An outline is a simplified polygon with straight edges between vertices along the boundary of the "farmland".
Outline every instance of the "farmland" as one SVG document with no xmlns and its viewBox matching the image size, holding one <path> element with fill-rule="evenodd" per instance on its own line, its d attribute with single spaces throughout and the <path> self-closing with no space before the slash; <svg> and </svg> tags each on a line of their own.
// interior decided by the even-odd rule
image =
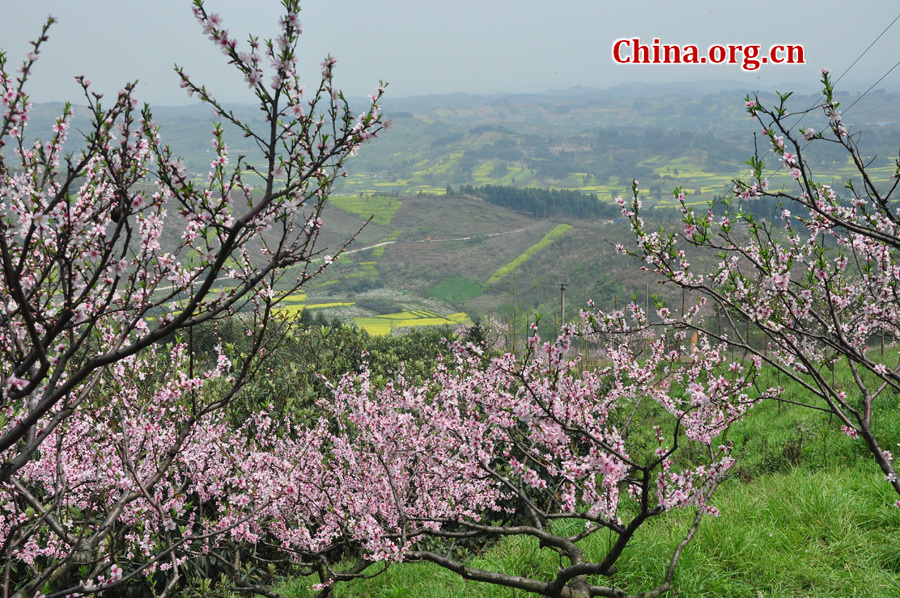
<svg viewBox="0 0 900 598">
<path fill-rule="evenodd" d="M 345 252 L 306 292 L 282 302 L 284 312 L 297 315 L 306 307 L 373 331 L 402 330 L 408 327 L 388 326 L 381 316 L 429 309 L 443 317 L 464 312 L 471 319 L 491 314 L 524 321 L 538 314 L 556 314 L 559 282 L 569 282 L 569 303 L 575 309 L 591 298 L 602 304 L 617 304 L 636 294 L 667 294 L 666 288 L 650 288 L 651 277 L 630 272 L 634 264 L 611 251 L 611 244 L 629 242 L 628 232 L 611 217 L 579 219 L 561 215 L 542 217 L 496 206 L 460 191 L 464 186 L 557 189 L 592 194 L 611 207 L 616 196 L 628 196 L 632 179 L 638 179 L 646 214 L 666 227 L 675 221 L 679 205 L 671 191 L 680 186 L 687 205 L 701 211 L 712 199 L 728 195 L 734 178 L 747 174 L 746 160 L 754 153 L 752 125 L 743 111 L 743 91 L 712 89 L 701 92 L 667 88 L 600 92 L 592 89 L 555 96 L 442 96 L 386 100 L 385 109 L 395 122 L 374 144 L 363 147 L 326 207 L 319 257 L 337 254 L 345 240 L 357 235 Z M 852 126 L 865 130 L 871 174 L 886 183 L 893 173 L 888 158 L 900 143 L 900 102 L 894 93 L 872 93 L 854 105 Z M 161 112 L 163 129 L 174 129 L 173 147 L 187 150 L 186 165 L 200 175 L 208 159 L 197 148 L 193 132 L 209 115 L 186 110 Z M 853 175 L 853 166 L 837 153 L 824 152 L 806 157 L 837 190 Z M 771 188 L 789 187 L 794 181 L 771 159 L 766 170 Z M 400 300 L 366 303 L 365 295 L 378 292 L 403 296 Z M 235 148 L 253 158 L 253 149 L 237 140 Z M 34 117 L 37 126 L 49 118 L 39 106 Z M 820 129 L 822 117 L 812 114 L 806 123 Z M 814 103 L 817 94 L 795 96 L 796 101 Z"/>
<path fill-rule="evenodd" d="M 454 313 L 443 316 L 428 310 L 416 310 L 414 311 L 406 311 L 372 317 L 355 317 L 354 322 L 356 326 L 372 335 L 379 336 L 391 334 L 395 330 L 399 330 L 425 326 L 457 326 L 471 323 L 466 313 Z"/>
<path fill-rule="evenodd" d="M 384 226 L 388 226 L 394 214 L 403 203 L 395 197 L 381 196 L 351 196 L 335 195 L 329 199 L 335 207 L 366 219 L 371 216 L 372 222 Z"/>
</svg>

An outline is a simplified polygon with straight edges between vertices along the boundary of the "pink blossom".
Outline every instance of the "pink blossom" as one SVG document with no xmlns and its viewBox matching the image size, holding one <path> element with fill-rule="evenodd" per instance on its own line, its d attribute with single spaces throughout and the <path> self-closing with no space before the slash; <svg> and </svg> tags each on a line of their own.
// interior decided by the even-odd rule
<svg viewBox="0 0 900 598">
<path fill-rule="evenodd" d="M 790 280 L 790 272 L 783 272 L 785 273 L 776 274 L 772 276 L 772 284 L 775 289 L 779 291 L 786 291 L 788 288 Z"/>
</svg>

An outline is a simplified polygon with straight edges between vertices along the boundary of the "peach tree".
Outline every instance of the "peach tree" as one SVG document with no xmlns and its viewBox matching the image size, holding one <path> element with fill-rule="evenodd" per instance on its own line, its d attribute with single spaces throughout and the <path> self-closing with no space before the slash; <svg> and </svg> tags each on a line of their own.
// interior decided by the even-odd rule
<svg viewBox="0 0 900 598">
<path fill-rule="evenodd" d="M 214 459 L 239 454 L 240 432 L 224 428 L 220 411 L 258 372 L 263 357 L 275 350 L 288 324 L 272 313 L 280 298 L 307 283 L 331 261 L 317 245 L 325 203 L 348 158 L 383 128 L 380 86 L 362 112 L 354 113 L 333 82 L 334 58 L 326 57 L 317 83 L 305 89 L 297 73 L 298 1 L 284 0 L 278 38 L 239 43 L 201 0 L 192 8 L 205 33 L 246 82 L 264 116 L 264 126 L 253 126 L 221 105 L 211 91 L 177 68 L 184 88 L 214 110 L 219 119 L 255 143 L 259 154 L 252 159 L 231 155 L 221 123 L 211 128 L 213 158 L 206 178 L 194 179 L 163 139 L 148 105 L 140 108 L 131 83 L 110 99 L 93 90 L 87 78 L 78 77 L 90 118 L 80 150 L 64 153 L 75 110 L 67 104 L 45 141 L 29 141 L 26 128 L 32 108 L 25 90 L 54 18 L 50 18 L 17 71 L 0 56 L 0 325 L 0 593 L 17 596 L 91 594 L 143 576 L 166 581 L 159 594 L 174 592 L 182 562 L 226 532 L 240 533 L 243 519 L 230 520 L 224 508 L 197 508 L 219 482 L 210 479 Z M 239 313 L 251 344 L 241 355 L 222 345 L 211 359 L 195 359 L 190 340 L 194 328 Z"/>
</svg>

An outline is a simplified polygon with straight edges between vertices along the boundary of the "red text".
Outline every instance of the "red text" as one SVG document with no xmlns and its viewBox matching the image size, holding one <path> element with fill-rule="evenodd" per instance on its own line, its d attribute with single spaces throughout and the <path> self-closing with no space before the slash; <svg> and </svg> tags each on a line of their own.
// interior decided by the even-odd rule
<svg viewBox="0 0 900 598">
<path fill-rule="evenodd" d="M 763 54 L 761 45 L 755 44 L 717 44 L 709 46 L 704 53 L 698 46 L 691 44 L 683 45 L 661 44 L 659 38 L 654 38 L 651 44 L 642 44 L 640 38 L 622 38 L 615 41 L 612 46 L 612 57 L 614 62 L 621 64 L 739 64 L 743 70 L 753 71 L 765 64 L 805 64 L 804 47 L 800 44 L 776 44 L 771 46 Z"/>
</svg>

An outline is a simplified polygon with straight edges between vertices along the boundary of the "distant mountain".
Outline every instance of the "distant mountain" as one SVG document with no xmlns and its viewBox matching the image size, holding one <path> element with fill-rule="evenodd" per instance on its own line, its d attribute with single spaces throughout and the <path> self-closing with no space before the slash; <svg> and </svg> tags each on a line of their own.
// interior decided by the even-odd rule
<svg viewBox="0 0 900 598">
<path fill-rule="evenodd" d="M 366 145 L 349 165 L 351 175 L 343 187 L 349 193 L 441 193 L 449 185 L 540 187 L 576 190 L 608 200 L 626 190 L 632 178 L 639 178 L 653 196 L 661 197 L 677 185 L 687 188 L 698 198 L 709 199 L 726 191 L 731 178 L 740 173 L 753 149 L 753 134 L 759 126 L 745 114 L 744 97 L 750 92 L 732 80 L 700 84 L 624 85 L 609 89 L 579 87 L 534 94 L 471 95 L 460 93 L 384 99 L 385 114 L 395 122 L 377 141 Z M 865 145 L 879 161 L 895 155 L 900 142 L 900 94 L 879 89 L 862 96 L 838 92 L 846 122 L 864 135 Z M 153 112 L 164 141 L 183 157 L 189 171 L 203 178 L 211 160 L 212 110 L 199 104 L 185 107 L 154 107 Z M 63 104 L 36 104 L 26 137 L 46 136 Z M 226 135 L 232 156 L 246 155 L 250 161 L 259 159 L 257 147 L 235 130 Z M 821 100 L 819 93 L 807 89 L 795 94 L 789 102 L 794 111 L 808 109 Z M 77 107 L 69 149 L 78 147 L 78 132 L 87 129 L 89 114 L 85 107 Z M 228 105 L 244 121 L 262 125 L 262 115 L 255 106 Z M 814 112 L 803 119 L 805 124 L 821 130 L 826 124 L 822 115 Z M 811 157 L 825 164 L 837 157 L 824 154 Z M 771 91 L 759 94 L 768 103 L 776 98 Z M 360 111 L 365 100 L 351 100 L 351 106 Z"/>
</svg>

